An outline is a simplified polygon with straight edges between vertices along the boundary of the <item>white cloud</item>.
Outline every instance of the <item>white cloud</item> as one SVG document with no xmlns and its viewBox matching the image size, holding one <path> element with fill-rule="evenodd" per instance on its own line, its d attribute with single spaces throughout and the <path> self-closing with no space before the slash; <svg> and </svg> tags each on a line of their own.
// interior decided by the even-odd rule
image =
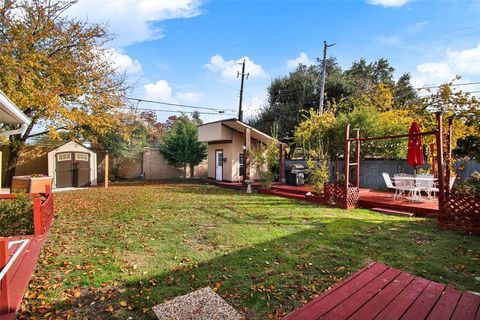
<svg viewBox="0 0 480 320">
<path fill-rule="evenodd" d="M 195 104 L 201 101 L 204 95 L 202 93 L 194 92 L 177 92 L 175 96 L 177 100 L 181 102 L 182 103 L 191 104 Z"/>
<path fill-rule="evenodd" d="M 172 103 L 193 104 L 199 103 L 203 98 L 204 94 L 202 93 L 190 91 L 182 92 L 178 92 L 174 93 L 174 91 L 170 85 L 167 80 L 158 80 L 157 82 L 144 85 L 144 95 L 145 99 L 150 100 Z"/>
<path fill-rule="evenodd" d="M 300 63 L 301 64 L 308 66 L 314 64 L 314 61 L 310 59 L 306 53 L 305 52 L 301 52 L 298 57 L 294 58 L 296 59 L 287 60 L 286 64 L 289 69 L 293 69 L 297 67 Z"/>
<path fill-rule="evenodd" d="M 168 102 L 174 102 L 173 100 L 172 93 L 172 89 L 169 84 L 166 80 L 158 80 L 157 82 L 144 85 L 145 94 L 145 98 L 149 100 L 156 100 Z"/>
<path fill-rule="evenodd" d="M 262 108 L 263 104 L 261 100 L 255 97 L 252 97 L 251 102 L 248 104 L 243 105 L 243 114 L 245 118 L 250 118 L 258 114 Z"/>
<path fill-rule="evenodd" d="M 412 77 L 412 83 L 417 87 L 436 85 L 451 81 L 456 75 L 460 75 L 462 78 L 462 82 L 468 82 L 469 77 L 477 78 L 480 77 L 480 43 L 475 48 L 459 51 L 455 51 L 447 50 L 443 59 L 436 61 L 423 63 L 417 66 L 416 71 Z"/>
<path fill-rule="evenodd" d="M 142 64 L 137 60 L 112 48 L 104 50 L 105 58 L 110 61 L 118 73 L 124 74 L 128 77 L 135 76 L 141 76 L 143 73 Z"/>
<path fill-rule="evenodd" d="M 215 55 L 210 58 L 210 63 L 204 65 L 207 69 L 216 74 L 218 74 L 221 79 L 226 80 L 235 80 L 237 77 L 237 73 L 241 71 L 241 64 L 245 59 L 246 63 L 246 73 L 249 73 L 249 78 L 269 78 L 268 74 L 264 70 L 261 65 L 254 63 L 250 58 L 246 56 L 241 58 L 237 60 L 230 60 L 226 61 L 221 55 Z"/>
<path fill-rule="evenodd" d="M 367 4 L 368 3 L 372 5 L 379 5 L 385 7 L 400 7 L 406 4 L 409 0 L 367 0 Z"/>
<path fill-rule="evenodd" d="M 69 9 L 66 14 L 83 19 L 87 18 L 89 21 L 97 23 L 108 24 L 109 30 L 115 37 L 114 43 L 118 46 L 126 46 L 136 43 L 156 39 L 163 37 L 162 30 L 155 23 L 170 19 L 189 18 L 200 14 L 200 10 L 201 0 L 93 0 L 81 0 Z"/>
</svg>

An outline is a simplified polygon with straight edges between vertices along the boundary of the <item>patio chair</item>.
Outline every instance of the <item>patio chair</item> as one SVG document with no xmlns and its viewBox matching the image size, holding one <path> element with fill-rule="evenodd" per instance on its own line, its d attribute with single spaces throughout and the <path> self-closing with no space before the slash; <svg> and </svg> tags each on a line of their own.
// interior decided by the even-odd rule
<svg viewBox="0 0 480 320">
<path fill-rule="evenodd" d="M 406 175 L 399 176 L 401 175 L 395 175 L 394 178 L 394 183 L 395 187 L 398 191 L 395 198 L 393 199 L 397 199 L 399 197 L 405 197 L 405 192 L 408 192 L 410 197 L 415 201 L 417 195 L 420 196 L 420 188 L 415 185 L 413 178 L 413 175 L 411 180 L 409 179 L 404 179 L 404 177 L 410 177 Z"/>
<path fill-rule="evenodd" d="M 437 192 L 439 192 L 439 190 L 438 186 L 434 186 L 437 185 L 433 183 L 433 181 L 432 180 L 432 185 L 429 189 L 430 192 L 433 192 L 433 198 L 435 198 Z M 449 189 L 451 190 L 453 187 L 454 183 L 456 179 L 456 175 L 452 176 L 451 175 L 449 182 Z M 429 199 L 431 199 L 430 196 L 429 194 Z"/>
<path fill-rule="evenodd" d="M 428 199 L 432 199 L 432 192 L 433 194 L 433 198 L 435 197 L 435 193 L 437 188 L 434 187 L 434 179 L 433 175 L 429 174 L 421 174 L 416 176 L 418 177 L 416 178 L 423 178 L 421 179 L 416 180 L 416 186 L 421 189 L 420 190 L 419 192 L 423 191 L 427 193 L 427 195 Z"/>
<path fill-rule="evenodd" d="M 397 190 L 392 181 L 389 174 L 384 172 L 382 175 L 386 184 L 386 185 L 389 190 L 393 189 L 395 192 L 394 197 L 393 195 L 394 199 L 397 193 Z M 390 197 L 389 195 L 388 197 Z"/>
</svg>

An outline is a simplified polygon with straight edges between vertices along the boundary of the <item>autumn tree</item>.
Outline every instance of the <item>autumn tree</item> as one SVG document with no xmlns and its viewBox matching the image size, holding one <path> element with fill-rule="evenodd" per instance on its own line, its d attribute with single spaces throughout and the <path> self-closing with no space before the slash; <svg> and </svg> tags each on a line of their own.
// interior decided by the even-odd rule
<svg viewBox="0 0 480 320">
<path fill-rule="evenodd" d="M 349 69 L 342 70 L 334 58 L 327 58 L 327 75 L 325 89 L 325 111 L 332 112 L 337 116 L 351 112 L 359 103 L 372 105 L 380 111 L 386 111 L 392 109 L 406 109 L 414 102 L 418 100 L 417 92 L 410 83 L 410 76 L 407 72 L 395 81 L 394 76 L 394 69 L 385 58 L 370 63 L 363 59 L 353 62 Z M 273 124 L 277 124 L 280 140 L 295 143 L 293 138 L 296 127 L 303 121 L 303 117 L 309 114 L 309 108 L 318 109 L 321 68 L 317 65 L 306 66 L 300 64 L 297 69 L 284 76 L 274 79 L 268 88 L 268 101 L 255 118 L 251 119 L 250 124 L 255 127 L 266 132 L 271 128 Z"/>
<path fill-rule="evenodd" d="M 76 137 L 94 141 L 100 136 L 121 126 L 121 118 L 126 113 L 118 111 L 125 105 L 123 82 L 112 65 L 105 48 L 109 38 L 103 26 L 70 18 L 64 13 L 76 2 L 71 0 L 37 0 L 21 1 L 5 0 L 0 7 L 0 89 L 32 120 L 24 134 L 11 136 L 8 141 L 9 155 L 4 183 L 9 184 L 14 173 L 17 161 L 23 145 L 30 138 L 46 134 L 55 139 L 62 130 Z"/>
</svg>

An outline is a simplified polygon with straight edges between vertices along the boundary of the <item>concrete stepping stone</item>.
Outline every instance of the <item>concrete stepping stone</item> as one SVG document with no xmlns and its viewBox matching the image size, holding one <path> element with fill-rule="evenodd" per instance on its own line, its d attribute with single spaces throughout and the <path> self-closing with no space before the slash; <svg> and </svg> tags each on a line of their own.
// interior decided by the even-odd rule
<svg viewBox="0 0 480 320">
<path fill-rule="evenodd" d="M 182 296 L 179 296 L 162 304 L 156 305 L 152 309 L 159 320 L 228 320 L 238 320 L 243 319 L 239 313 L 209 287 L 206 287 Z"/>
</svg>

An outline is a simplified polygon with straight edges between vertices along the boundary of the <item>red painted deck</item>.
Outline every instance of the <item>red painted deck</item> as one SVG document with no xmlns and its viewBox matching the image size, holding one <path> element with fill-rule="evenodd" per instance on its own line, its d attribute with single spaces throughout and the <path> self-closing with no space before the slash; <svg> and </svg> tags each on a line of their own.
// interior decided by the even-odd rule
<svg viewBox="0 0 480 320">
<path fill-rule="evenodd" d="M 420 202 L 415 202 L 405 199 L 401 199 L 393 200 L 393 193 L 370 191 L 372 190 L 360 189 L 359 206 L 365 208 L 381 208 L 400 211 L 409 212 L 419 216 L 436 216 L 439 212 L 438 199 L 429 200 L 423 195 L 424 201 Z"/>
<path fill-rule="evenodd" d="M 24 292 L 26 291 L 30 278 L 36 267 L 36 263 L 40 252 L 43 246 L 47 234 L 42 234 L 44 235 L 8 238 L 9 242 L 26 239 L 29 240 L 27 244 L 17 257 L 7 273 L 6 274 L 6 278 L 9 296 L 9 304 L 11 307 L 9 313 L 0 315 L 0 320 L 6 320 L 15 319 L 17 310 L 22 300 Z M 20 248 L 21 244 L 15 244 L 9 248 L 9 256 L 12 257 Z"/>
<path fill-rule="evenodd" d="M 425 198 L 423 202 L 415 202 L 405 199 L 393 200 L 393 193 L 373 191 L 368 189 L 360 189 L 359 200 L 359 206 L 365 208 L 372 209 L 377 208 L 412 213 L 418 216 L 437 216 L 439 209 L 437 200 L 429 200 Z M 283 197 L 301 200 L 306 200 L 305 194 L 309 192 L 313 192 L 313 188 L 309 185 L 299 186 L 292 186 L 284 184 L 277 184 L 272 186 L 271 190 L 271 194 Z"/>
<path fill-rule="evenodd" d="M 469 319 L 473 320 L 480 319 L 480 295 L 469 292 L 463 292 L 432 281 L 411 275 L 378 262 L 374 262 L 351 276 L 300 308 L 287 315 L 284 320 L 349 319 L 353 320 L 384 319 L 433 319 Z"/>
</svg>

